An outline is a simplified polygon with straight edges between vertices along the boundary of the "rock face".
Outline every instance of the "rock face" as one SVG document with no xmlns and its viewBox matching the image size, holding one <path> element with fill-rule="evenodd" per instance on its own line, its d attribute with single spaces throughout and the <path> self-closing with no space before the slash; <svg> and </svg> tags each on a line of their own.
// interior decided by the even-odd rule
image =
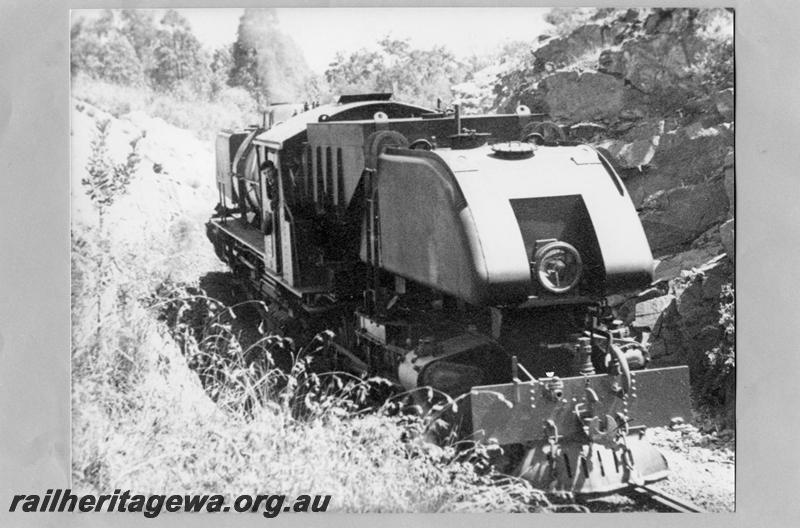
<svg viewBox="0 0 800 528">
<path fill-rule="evenodd" d="M 547 65 L 551 67 L 560 67 L 568 64 L 570 60 L 582 55 L 592 49 L 604 46 L 607 42 L 601 25 L 593 24 L 582 26 L 565 38 L 552 39 L 543 46 L 536 50 L 534 66 L 536 71 L 546 71 Z"/>
<path fill-rule="evenodd" d="M 685 273 L 670 286 L 675 299 L 660 314 L 652 327 L 651 344 L 651 357 L 660 364 L 685 363 L 693 364 L 692 358 L 696 358 L 714 347 L 723 337 L 718 323 L 719 319 L 720 298 L 725 287 L 730 285 L 733 271 L 731 263 L 726 259 L 718 257 L 698 269 Z"/>
<path fill-rule="evenodd" d="M 657 253 L 678 247 L 694 239 L 711 227 L 725 219 L 729 206 L 723 183 L 718 181 L 675 188 L 655 193 L 644 203 L 641 219 L 652 250 Z"/>
<path fill-rule="evenodd" d="M 704 48 L 702 41 L 690 34 L 678 39 L 672 33 L 664 33 L 624 42 L 619 60 L 621 75 L 639 90 L 649 94 L 657 92 L 664 87 L 673 87 L 689 88 L 692 77 L 691 66 Z"/>
<path fill-rule="evenodd" d="M 604 140 L 599 142 L 597 146 L 606 150 L 612 156 L 618 167 L 625 169 L 638 169 L 644 166 L 650 165 L 656 153 L 660 140 L 660 136 L 656 135 L 646 139 L 636 140 L 630 143 L 620 140 Z"/>
<path fill-rule="evenodd" d="M 651 354 L 657 363 L 688 363 L 696 369 L 706 353 L 723 339 L 719 323 L 720 295 L 734 280 L 734 95 L 732 69 L 732 14 L 724 10 L 672 9 L 601 10 L 566 37 L 549 39 L 536 48 L 528 68 L 503 78 L 504 84 L 496 89 L 500 109 L 512 110 L 519 101 L 536 111 L 547 113 L 571 132 L 572 139 L 588 141 L 605 150 L 621 175 L 640 217 L 657 262 L 654 287 L 634 297 L 608 299 L 618 316 L 638 332 L 650 334 Z"/>
<path fill-rule="evenodd" d="M 589 73 L 579 74 L 575 72 L 561 72 L 548 77 L 539 84 L 539 93 L 551 116 L 556 119 L 569 122 L 577 122 L 591 120 L 602 120 L 612 117 L 623 109 L 624 101 L 624 89 L 623 82 L 618 78 L 601 73 Z"/>
<path fill-rule="evenodd" d="M 734 219 L 730 219 L 721 225 L 719 229 L 722 244 L 729 259 L 733 260 L 735 255 L 734 236 Z"/>
<path fill-rule="evenodd" d="M 730 249 L 733 237 L 733 222 L 720 231 L 720 224 L 734 217 L 733 128 L 734 95 L 731 78 L 725 78 L 726 66 L 732 64 L 732 17 L 726 10 L 668 9 L 598 10 L 590 22 L 572 31 L 567 37 L 549 39 L 535 51 L 532 70 L 520 72 L 513 78 L 520 90 L 518 100 L 575 131 L 573 139 L 590 141 L 605 151 L 617 168 L 639 213 L 655 255 L 668 263 L 662 268 L 672 271 L 683 263 L 692 265 Z M 586 122 L 593 124 L 594 136 L 578 136 L 578 122 L 585 128 Z M 495 91 L 513 101 L 514 84 Z M 707 244 L 699 237 L 712 229 L 716 239 Z M 599 57 L 591 71 L 585 68 L 589 56 Z M 706 28 L 722 27 L 730 23 L 728 34 Z"/>
</svg>

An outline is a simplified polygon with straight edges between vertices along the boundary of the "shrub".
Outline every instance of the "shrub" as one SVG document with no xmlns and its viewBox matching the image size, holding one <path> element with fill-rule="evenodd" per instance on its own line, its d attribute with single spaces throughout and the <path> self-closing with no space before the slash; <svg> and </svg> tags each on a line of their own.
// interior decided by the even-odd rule
<svg viewBox="0 0 800 528">
<path fill-rule="evenodd" d="M 83 73 L 74 76 L 71 85 L 71 90 L 73 98 L 86 102 L 109 113 L 114 117 L 118 117 L 136 110 L 145 110 L 148 105 L 148 89 L 144 87 L 132 87 L 115 84 L 100 80 L 93 79 Z"/>
<path fill-rule="evenodd" d="M 86 102 L 117 117 L 135 111 L 142 111 L 153 117 L 158 117 L 172 125 L 190 130 L 203 139 L 211 139 L 220 129 L 238 127 L 243 125 L 260 121 L 254 100 L 243 88 L 227 88 L 221 91 L 217 100 L 211 101 L 195 95 L 190 83 L 179 83 L 175 93 L 168 94 L 154 91 L 145 87 L 134 87 L 122 86 L 91 78 L 85 75 L 77 75 L 72 81 L 72 93 L 74 98 Z"/>
<path fill-rule="evenodd" d="M 733 414 L 735 401 L 735 383 L 736 373 L 735 350 L 735 299 L 733 286 L 729 284 L 724 286 L 720 295 L 719 322 L 721 337 L 719 344 L 705 354 L 702 371 L 696 384 L 695 390 L 700 403 L 713 409 L 721 410 L 724 417 L 731 418 Z"/>
</svg>

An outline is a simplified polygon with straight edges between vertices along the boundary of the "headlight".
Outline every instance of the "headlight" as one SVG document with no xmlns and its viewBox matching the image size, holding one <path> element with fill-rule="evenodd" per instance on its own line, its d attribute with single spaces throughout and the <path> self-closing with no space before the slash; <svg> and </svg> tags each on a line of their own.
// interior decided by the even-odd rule
<svg viewBox="0 0 800 528">
<path fill-rule="evenodd" d="M 578 251 L 571 245 L 565 242 L 555 241 L 546 244 L 535 252 L 533 262 L 538 280 L 544 288 L 553 293 L 563 293 L 573 288 L 580 279 L 582 271 L 582 262 Z"/>
</svg>

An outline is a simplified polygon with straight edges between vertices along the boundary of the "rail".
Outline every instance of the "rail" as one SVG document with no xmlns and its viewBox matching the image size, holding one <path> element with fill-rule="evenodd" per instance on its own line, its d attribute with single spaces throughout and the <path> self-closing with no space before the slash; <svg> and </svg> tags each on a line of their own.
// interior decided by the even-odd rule
<svg viewBox="0 0 800 528">
<path fill-rule="evenodd" d="M 643 496 L 650 500 L 670 509 L 672 511 L 684 513 L 706 513 L 703 509 L 689 501 L 684 500 L 646 485 L 638 485 L 632 487 L 630 491 L 633 494 Z"/>
</svg>

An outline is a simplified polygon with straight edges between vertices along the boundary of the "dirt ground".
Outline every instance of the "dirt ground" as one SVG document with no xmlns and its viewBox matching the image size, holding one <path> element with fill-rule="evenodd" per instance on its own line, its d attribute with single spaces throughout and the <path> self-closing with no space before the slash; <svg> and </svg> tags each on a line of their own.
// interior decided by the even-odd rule
<svg viewBox="0 0 800 528">
<path fill-rule="evenodd" d="M 707 512 L 735 512 L 735 433 L 731 430 L 705 433 L 692 426 L 687 426 L 681 430 L 671 430 L 667 428 L 655 428 L 647 430 L 647 437 L 666 457 L 672 474 L 666 479 L 655 483 L 651 486 L 684 501 L 692 503 Z M 592 512 L 643 512 L 670 511 L 655 504 L 637 502 L 628 496 L 615 495 L 590 501 L 587 505 Z"/>
<path fill-rule="evenodd" d="M 702 433 L 693 427 L 682 431 L 674 431 L 664 428 L 651 430 L 652 443 L 660 448 L 667 459 L 673 473 L 668 480 L 657 483 L 654 487 L 693 503 L 709 512 L 735 512 L 735 434 L 731 429 L 720 432 Z"/>
</svg>

